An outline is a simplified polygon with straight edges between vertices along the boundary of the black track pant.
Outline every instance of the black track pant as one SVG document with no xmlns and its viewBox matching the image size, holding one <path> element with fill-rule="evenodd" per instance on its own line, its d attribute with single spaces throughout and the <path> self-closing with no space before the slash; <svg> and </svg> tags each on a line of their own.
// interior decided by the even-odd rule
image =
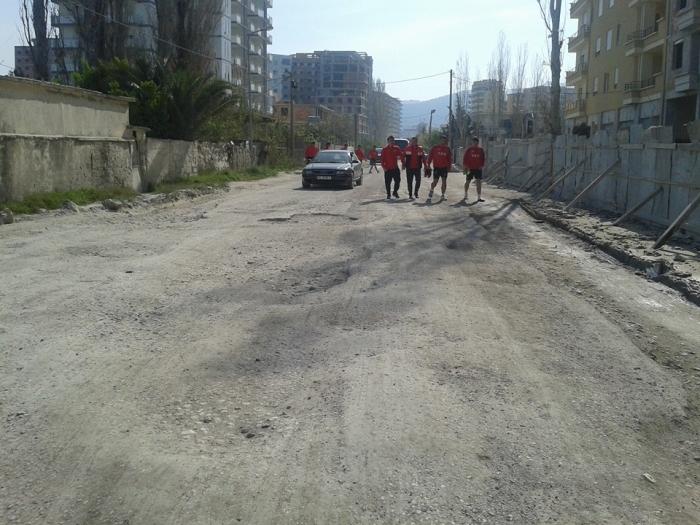
<svg viewBox="0 0 700 525">
<path fill-rule="evenodd" d="M 409 195 L 413 197 L 414 193 L 413 184 L 415 179 L 415 194 L 417 194 L 420 188 L 421 182 L 421 172 L 420 168 L 414 169 L 407 168 L 406 172 L 407 174 L 407 180 Z"/>
<path fill-rule="evenodd" d="M 397 168 L 391 170 L 385 171 L 385 183 L 387 195 L 391 195 L 391 181 L 394 180 L 394 192 L 398 192 L 400 185 L 400 181 L 401 179 L 400 174 L 400 170 Z"/>
</svg>

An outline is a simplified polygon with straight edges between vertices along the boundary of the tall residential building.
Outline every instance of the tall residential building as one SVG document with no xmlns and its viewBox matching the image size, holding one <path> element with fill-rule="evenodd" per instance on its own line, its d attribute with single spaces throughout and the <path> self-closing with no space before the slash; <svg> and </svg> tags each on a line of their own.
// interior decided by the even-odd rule
<svg viewBox="0 0 700 525">
<path fill-rule="evenodd" d="M 400 100 L 384 92 L 378 91 L 371 91 L 369 95 L 369 112 L 368 119 L 370 136 L 368 138 L 383 144 L 387 136 L 393 135 L 397 138 L 401 136 L 402 105 Z"/>
<path fill-rule="evenodd" d="M 123 30 L 125 39 L 124 48 L 127 56 L 142 56 L 151 57 L 155 55 L 157 47 L 158 20 L 156 6 L 156 0 L 126 0 L 125 11 L 127 15 L 124 21 L 120 23 L 119 28 Z M 52 0 L 55 5 L 55 11 L 51 18 L 51 25 L 59 30 L 60 38 L 52 39 L 52 45 L 61 48 L 60 53 L 64 58 L 65 68 L 69 74 L 78 70 L 83 57 L 84 44 L 81 40 L 78 25 L 73 17 L 73 11 L 76 7 L 75 3 L 68 0 Z M 97 14 L 87 11 L 83 11 L 86 17 L 101 16 L 109 19 L 115 15 L 109 12 Z"/>
<path fill-rule="evenodd" d="M 636 123 L 646 127 L 654 125 L 672 125 L 677 139 L 683 138 L 685 122 L 698 118 L 697 90 L 700 41 L 700 0 L 577 0 L 571 4 L 571 17 L 578 20 L 578 31 L 568 41 L 569 52 L 576 54 L 575 69 L 567 73 L 567 84 L 576 90 L 576 100 L 566 108 L 566 128 L 570 130 L 580 123 L 588 124 L 593 132 L 598 129 L 620 130 Z"/>
<path fill-rule="evenodd" d="M 292 57 L 288 55 L 273 54 L 269 54 L 270 88 L 273 99 L 273 103 L 277 102 L 290 100 L 290 84 L 286 79 L 291 74 L 292 68 Z"/>
<path fill-rule="evenodd" d="M 362 138 L 369 136 L 368 109 L 368 100 L 372 75 L 373 59 L 365 53 L 352 51 L 316 51 L 312 53 L 299 53 L 292 56 L 292 73 L 297 83 L 295 100 L 302 104 L 323 105 L 340 114 L 356 119 L 358 132 Z"/>
<path fill-rule="evenodd" d="M 272 97 L 269 88 L 268 45 L 272 43 L 271 31 L 273 27 L 272 17 L 267 13 L 272 7 L 272 0 L 220 0 L 214 25 L 209 40 L 209 54 L 213 59 L 210 65 L 211 71 L 218 78 L 243 87 L 246 92 L 249 103 L 257 111 L 272 113 Z M 126 0 L 124 25 L 125 32 L 127 56 L 156 56 L 158 38 L 158 17 L 155 0 Z M 68 73 L 76 71 L 82 59 L 81 51 L 83 47 L 76 22 L 67 5 L 75 6 L 70 0 L 52 0 L 58 9 L 52 17 L 52 24 L 59 29 L 61 38 L 54 41 L 63 47 Z M 109 12 L 98 15 L 106 17 L 112 16 Z"/>
<path fill-rule="evenodd" d="M 503 125 L 502 121 L 506 112 L 506 96 L 503 83 L 492 78 L 473 82 L 469 100 L 469 113 L 472 119 L 479 127 L 479 133 L 494 134 L 499 133 Z"/>
</svg>

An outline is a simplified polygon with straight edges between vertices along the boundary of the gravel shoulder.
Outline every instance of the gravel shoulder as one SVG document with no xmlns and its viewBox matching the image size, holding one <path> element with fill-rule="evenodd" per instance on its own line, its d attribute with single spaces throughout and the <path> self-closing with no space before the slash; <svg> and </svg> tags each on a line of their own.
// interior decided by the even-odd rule
<svg viewBox="0 0 700 525">
<path fill-rule="evenodd" d="M 463 206 L 454 198 L 438 204 L 383 200 L 383 177 L 371 175 L 356 190 L 301 190 L 298 176 L 291 174 L 259 182 L 235 184 L 232 191 L 114 213 L 85 213 L 36 218 L 0 228 L 0 246 L 0 523 L 206 524 L 213 523 L 604 523 L 695 524 L 700 522 L 700 396 L 700 310 L 664 285 L 641 278 L 602 252 L 532 218 L 519 208 L 515 193 L 488 187 L 486 204 Z M 462 176 L 451 174 L 451 196 L 460 196 Z"/>
</svg>

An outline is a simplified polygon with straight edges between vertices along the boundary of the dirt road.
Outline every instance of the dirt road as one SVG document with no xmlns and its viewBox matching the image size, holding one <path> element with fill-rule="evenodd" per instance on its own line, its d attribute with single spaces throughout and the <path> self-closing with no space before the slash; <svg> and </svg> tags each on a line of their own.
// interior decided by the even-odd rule
<svg viewBox="0 0 700 525">
<path fill-rule="evenodd" d="M 452 174 L 450 200 L 430 206 L 421 201 L 385 202 L 381 179 L 374 174 L 355 190 L 301 190 L 298 175 L 235 185 L 232 192 L 120 213 L 89 213 L 32 219 L 0 229 L 0 523 L 132 524 L 573 523 L 700 524 L 699 460 L 700 310 L 662 286 L 643 279 L 582 244 L 525 215 L 507 192 L 489 189 L 484 205 L 459 206 L 461 176 Z"/>
</svg>

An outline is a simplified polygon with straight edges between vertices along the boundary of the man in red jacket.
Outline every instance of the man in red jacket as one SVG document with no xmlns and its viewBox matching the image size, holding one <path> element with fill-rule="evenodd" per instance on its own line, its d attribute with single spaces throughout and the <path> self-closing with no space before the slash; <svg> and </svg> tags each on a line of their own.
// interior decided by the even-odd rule
<svg viewBox="0 0 700 525">
<path fill-rule="evenodd" d="M 399 197 L 398 190 L 400 186 L 400 176 L 399 161 L 403 162 L 403 153 L 398 145 L 395 144 L 393 135 L 387 138 L 387 146 L 384 147 L 381 153 L 381 163 L 385 173 L 385 183 L 387 195 L 387 199 L 390 200 L 392 195 L 391 188 L 391 181 L 394 180 L 394 185 L 393 196 L 398 199 Z"/>
<path fill-rule="evenodd" d="M 466 202 L 468 198 L 468 190 L 472 179 L 476 179 L 477 197 L 477 202 L 485 202 L 481 197 L 482 193 L 482 180 L 483 168 L 485 164 L 486 158 L 484 150 L 480 147 L 478 137 L 472 138 L 472 146 L 465 151 L 463 159 L 463 164 L 464 172 L 466 176 L 464 201 Z"/>
<path fill-rule="evenodd" d="M 417 137 L 413 137 L 403 153 L 403 163 L 406 170 L 407 182 L 410 201 L 417 198 L 421 182 L 421 169 L 425 161 L 425 154 L 423 148 L 419 146 Z M 413 192 L 413 183 L 415 179 L 415 195 Z"/>
<path fill-rule="evenodd" d="M 358 145 L 355 150 L 356 157 L 360 160 L 361 164 L 366 158 L 363 150 L 361 145 Z"/>
<path fill-rule="evenodd" d="M 319 151 L 315 144 L 315 142 L 309 142 L 304 154 L 306 162 L 306 164 L 309 164 L 312 160 L 318 153 Z"/>
<path fill-rule="evenodd" d="M 369 173 L 372 173 L 373 168 L 377 174 L 378 173 L 377 164 L 378 155 L 377 150 L 377 146 L 373 145 L 368 154 L 370 164 Z"/>
<path fill-rule="evenodd" d="M 428 201 L 432 200 L 434 190 L 440 180 L 442 180 L 441 191 L 442 189 L 442 200 L 446 199 L 447 176 L 452 165 L 452 155 L 451 150 L 448 145 L 448 139 L 447 135 L 442 135 L 440 144 L 433 147 L 430 152 L 426 164 L 426 168 L 430 168 L 431 163 L 433 166 L 433 180 L 428 197 Z"/>
</svg>

